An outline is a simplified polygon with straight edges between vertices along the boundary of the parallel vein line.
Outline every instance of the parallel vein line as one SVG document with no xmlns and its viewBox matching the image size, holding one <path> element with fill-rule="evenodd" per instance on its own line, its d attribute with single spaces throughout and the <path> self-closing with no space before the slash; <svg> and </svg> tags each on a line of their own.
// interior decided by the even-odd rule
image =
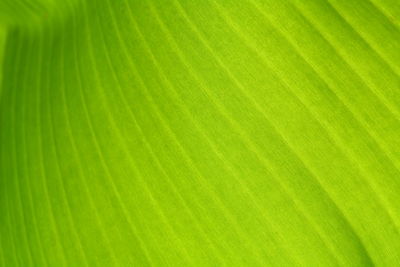
<svg viewBox="0 0 400 267">
<path fill-rule="evenodd" d="M 182 242 L 175 231 L 171 224 L 168 220 L 165 214 L 160 205 L 149 188 L 145 180 L 130 153 L 125 142 L 124 142 L 119 129 L 117 128 L 113 117 L 109 116 L 110 123 L 117 134 L 121 144 L 121 146 L 124 150 L 132 164 L 131 165 L 133 169 L 138 175 L 142 181 L 144 188 L 147 192 L 154 206 L 159 207 L 156 210 L 159 214 L 161 218 L 169 229 L 174 237 L 178 242 Z M 90 65 L 94 73 L 94 76 L 96 83 L 101 90 L 99 90 L 103 98 L 106 105 L 107 110 L 109 115 L 111 112 L 109 105 L 104 94 L 104 89 L 100 82 L 97 68 L 96 67 L 92 49 L 89 47 Z M 91 35 L 90 30 L 86 31 L 89 44 L 93 44 L 91 39 Z M 188 253 L 185 248 L 185 254 L 183 255 L 186 259 L 186 261 L 191 262 L 190 257 Z M 85 109 L 87 110 L 86 100 L 84 100 Z M 83 87 L 81 86 L 80 92 L 83 92 Z M 91 122 L 90 125 L 94 125 Z M 103 160 L 104 164 L 105 162 L 104 158 Z M 99 156 L 103 157 L 102 154 Z M 89 118 L 90 121 L 90 115 Z"/>
<path fill-rule="evenodd" d="M 131 107 L 127 102 L 125 98 L 125 94 L 123 92 L 121 83 L 116 72 L 115 68 L 111 62 L 110 56 L 108 52 L 108 48 L 105 41 L 103 40 L 104 48 L 107 60 L 107 63 L 110 67 L 113 77 L 117 84 L 118 89 L 125 106 L 126 106 L 134 124 L 141 138 L 144 142 L 147 150 L 150 154 L 157 166 L 166 180 L 182 203 L 188 213 L 195 222 L 197 228 L 198 228 L 204 239 L 208 241 L 213 251 L 217 250 L 214 245 L 209 238 L 207 234 L 204 230 L 199 223 L 197 218 L 192 212 L 183 196 L 169 175 L 168 175 L 159 158 L 151 146 L 149 142 L 133 111 Z M 220 261 L 222 261 L 221 255 L 218 255 Z M 101 33 L 103 39 L 104 37 L 104 32 Z M 119 35 L 118 29 L 116 31 L 118 35 Z M 119 41 L 121 41 L 119 36 Z"/>
<path fill-rule="evenodd" d="M 241 32 L 236 26 L 232 20 L 228 18 L 226 14 L 222 15 L 228 20 L 230 25 L 232 26 L 234 30 L 238 35 L 238 36 L 247 40 L 247 39 L 243 34 L 242 36 Z M 384 207 L 386 206 L 382 204 L 382 200 L 380 196 L 371 185 L 370 183 L 369 185 L 371 190 L 374 192 L 377 199 L 382 207 Z M 261 57 L 262 58 L 264 59 L 265 63 L 268 63 L 267 59 L 264 58 L 263 54 L 260 53 L 257 48 L 254 47 L 249 45 L 249 47 L 259 54 Z M 290 91 L 290 86 L 287 85 L 284 81 L 285 80 L 279 79 L 283 82 L 282 83 L 286 85 L 285 87 L 289 89 Z M 394 224 L 395 225 L 396 225 L 395 220 L 391 217 L 391 213 L 388 213 L 388 215 L 391 219 Z M 299 155 L 298 157 L 299 159 L 304 162 L 304 161 Z M 343 154 L 347 157 L 348 156 L 347 153 L 345 153 Z M 297 153 L 292 148 L 293 152 Z M 213 3 L 215 4 L 216 7 L 217 5 L 217 3 Z M 297 97 L 297 95 L 295 94 L 293 95 Z M 219 10 L 224 13 L 221 9 Z M 368 177 L 364 175 L 366 174 L 362 174 L 366 177 Z M 387 211 L 389 210 L 385 209 L 387 213 Z M 357 166 L 358 170 L 361 170 L 358 168 Z M 306 108 L 308 108 L 307 105 Z M 248 43 L 250 42 L 245 42 Z M 311 170 L 309 167 L 308 168 Z"/>
</svg>

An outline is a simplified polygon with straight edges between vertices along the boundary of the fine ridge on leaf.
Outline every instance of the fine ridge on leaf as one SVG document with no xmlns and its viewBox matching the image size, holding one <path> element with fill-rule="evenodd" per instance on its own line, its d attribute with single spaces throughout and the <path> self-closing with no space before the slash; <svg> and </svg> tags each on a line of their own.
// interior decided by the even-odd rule
<svg viewBox="0 0 400 267">
<path fill-rule="evenodd" d="M 0 0 L 0 24 L 7 25 L 12 25 L 22 27 L 34 27 L 46 22 L 48 23 L 54 20 L 60 20 L 68 14 L 70 13 L 70 8 L 74 5 L 79 3 L 79 0 Z"/>
</svg>

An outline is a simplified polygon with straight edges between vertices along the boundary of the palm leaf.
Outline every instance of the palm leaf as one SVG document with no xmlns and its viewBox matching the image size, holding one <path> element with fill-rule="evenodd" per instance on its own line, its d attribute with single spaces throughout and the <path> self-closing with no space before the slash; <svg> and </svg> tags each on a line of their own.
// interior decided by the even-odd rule
<svg viewBox="0 0 400 267">
<path fill-rule="evenodd" d="M 7 30 L 4 58 L 0 110 L 0 266 L 381 266 L 397 266 L 400 261 L 400 33 L 399 28 L 400 4 L 395 0 L 219 1 L 154 0 L 32 1 L 12 1 L 2 0 L 0 13 Z"/>
</svg>

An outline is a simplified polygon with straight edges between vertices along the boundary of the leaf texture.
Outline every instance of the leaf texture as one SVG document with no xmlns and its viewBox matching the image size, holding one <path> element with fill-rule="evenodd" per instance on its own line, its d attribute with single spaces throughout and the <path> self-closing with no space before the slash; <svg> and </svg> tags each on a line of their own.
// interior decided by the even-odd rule
<svg viewBox="0 0 400 267">
<path fill-rule="evenodd" d="M 36 18 L 23 20 L 17 13 L 8 13 L 14 20 L 8 24 L 4 58 L 0 114 L 0 266 L 398 266 L 400 258 L 400 3 L 394 0 L 287 0 L 201 1 L 173 0 L 81 0 L 59 2 L 48 17 L 27 6 Z M 2 1 L 0 6 L 15 2 L 17 7 L 28 1 Z"/>
</svg>

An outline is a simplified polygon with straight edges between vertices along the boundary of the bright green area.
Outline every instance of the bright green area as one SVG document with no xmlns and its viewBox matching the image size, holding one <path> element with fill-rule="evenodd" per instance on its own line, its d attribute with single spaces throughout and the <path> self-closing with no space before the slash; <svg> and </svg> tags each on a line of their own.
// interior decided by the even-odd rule
<svg viewBox="0 0 400 267">
<path fill-rule="evenodd" d="M 2 14 L 15 19 L 9 29 L 5 54 L 3 92 L 0 107 L 0 266 L 315 266 L 399 266 L 400 255 L 400 2 L 393 0 L 299 0 L 287 1 L 265 0 L 224 1 L 156 0 L 91 0 L 81 1 L 53 11 L 49 18 L 33 23 L 19 23 L 20 17 L 10 9 Z M 26 1 L 2 1 L 6 4 L 23 5 Z"/>
</svg>

